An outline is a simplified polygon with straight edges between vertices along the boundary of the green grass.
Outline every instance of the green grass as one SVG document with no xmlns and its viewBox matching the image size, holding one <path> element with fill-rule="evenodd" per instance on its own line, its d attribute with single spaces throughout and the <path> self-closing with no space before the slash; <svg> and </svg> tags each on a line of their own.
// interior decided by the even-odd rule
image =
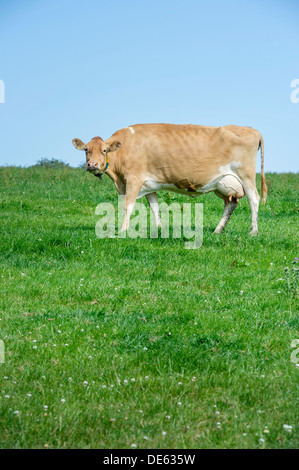
<svg viewBox="0 0 299 470">
<path fill-rule="evenodd" d="M 267 174 L 269 193 L 266 205 L 260 207 L 259 224 L 260 235 L 250 238 L 250 211 L 247 199 L 241 200 L 223 235 L 212 234 L 222 215 L 223 202 L 211 193 L 195 201 L 204 203 L 204 245 L 196 250 L 186 250 L 182 239 L 98 239 L 95 234 L 95 206 L 106 200 L 117 206 L 117 192 L 106 176 L 102 183 L 79 168 L 0 168 L 1 243 L 0 272 L 0 337 L 6 345 L 6 362 L 0 365 L 0 448 L 131 448 L 132 444 L 139 448 L 294 448 L 298 446 L 298 368 L 291 360 L 291 341 L 299 337 L 299 324 L 295 291 L 286 280 L 285 270 L 298 254 L 298 174 Z M 170 193 L 160 193 L 159 199 L 168 202 L 195 202 Z M 290 433 L 284 429 L 284 424 L 293 426 Z"/>
</svg>

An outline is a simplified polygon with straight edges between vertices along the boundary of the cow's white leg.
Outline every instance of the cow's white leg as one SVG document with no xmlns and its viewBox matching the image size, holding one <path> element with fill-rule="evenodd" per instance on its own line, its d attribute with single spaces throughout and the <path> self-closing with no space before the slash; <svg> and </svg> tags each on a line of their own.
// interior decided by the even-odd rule
<svg viewBox="0 0 299 470">
<path fill-rule="evenodd" d="M 255 187 L 251 188 L 245 187 L 246 194 L 249 201 L 251 212 L 252 219 L 250 235 L 254 235 L 258 234 L 258 223 L 257 225 L 258 215 L 259 203 L 260 197 Z"/>
<path fill-rule="evenodd" d="M 157 227 L 161 227 L 161 221 L 159 211 L 159 207 L 158 198 L 156 193 L 151 193 L 146 195 L 147 200 L 154 215 Z"/>
<path fill-rule="evenodd" d="M 134 182 L 133 184 L 128 183 L 126 188 L 125 205 L 125 216 L 121 231 L 126 231 L 129 227 L 130 216 L 131 216 L 136 200 L 138 194 L 140 189 L 141 185 Z"/>
<path fill-rule="evenodd" d="M 222 217 L 216 229 L 215 229 L 214 233 L 221 233 L 225 228 L 233 212 L 237 206 L 239 204 L 236 202 L 231 202 L 225 201 L 224 210 Z"/>
</svg>

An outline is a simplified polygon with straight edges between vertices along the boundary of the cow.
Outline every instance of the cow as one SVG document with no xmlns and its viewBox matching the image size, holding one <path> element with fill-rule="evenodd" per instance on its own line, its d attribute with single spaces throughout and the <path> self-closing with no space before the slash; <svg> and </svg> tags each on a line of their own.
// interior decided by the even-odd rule
<svg viewBox="0 0 299 470">
<path fill-rule="evenodd" d="M 261 184 L 262 204 L 266 201 L 267 189 L 264 171 L 264 142 L 261 133 L 250 127 L 227 125 L 220 127 L 155 123 L 157 124 L 138 124 L 120 129 L 105 141 L 100 137 L 95 137 L 86 144 L 77 138 L 72 140 L 73 145 L 78 149 L 86 152 L 86 170 L 101 178 L 103 172 L 112 179 L 119 194 L 125 196 L 125 215 L 122 230 L 128 230 L 130 218 L 136 199 L 146 196 L 151 209 L 154 214 L 157 226 L 161 226 L 157 194 L 158 190 L 168 190 L 193 197 L 213 191 L 218 196 L 224 200 L 224 210 L 223 215 L 214 233 L 222 232 L 241 198 L 246 195 L 249 201 L 251 212 L 251 235 L 255 235 L 259 232 L 257 222 L 260 197 L 256 188 L 256 164 L 257 152 L 261 148 Z"/>
</svg>

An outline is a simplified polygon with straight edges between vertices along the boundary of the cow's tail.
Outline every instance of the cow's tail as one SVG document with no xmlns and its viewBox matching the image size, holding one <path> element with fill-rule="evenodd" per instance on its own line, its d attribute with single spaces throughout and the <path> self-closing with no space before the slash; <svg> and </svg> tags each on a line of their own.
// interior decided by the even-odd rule
<svg viewBox="0 0 299 470">
<path fill-rule="evenodd" d="M 261 150 L 261 193 L 262 197 L 261 201 L 264 205 L 265 204 L 267 196 L 267 190 L 266 181 L 264 173 L 264 141 L 262 135 L 260 135 L 259 147 Z"/>
</svg>

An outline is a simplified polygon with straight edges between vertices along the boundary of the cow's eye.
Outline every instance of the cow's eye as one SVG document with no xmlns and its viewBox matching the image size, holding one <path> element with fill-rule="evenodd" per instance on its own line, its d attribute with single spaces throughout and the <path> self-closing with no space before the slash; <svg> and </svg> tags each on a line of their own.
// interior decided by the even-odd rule
<svg viewBox="0 0 299 470">
<path fill-rule="evenodd" d="M 101 152 L 106 153 L 106 149 L 102 149 L 104 150 Z"/>
</svg>

